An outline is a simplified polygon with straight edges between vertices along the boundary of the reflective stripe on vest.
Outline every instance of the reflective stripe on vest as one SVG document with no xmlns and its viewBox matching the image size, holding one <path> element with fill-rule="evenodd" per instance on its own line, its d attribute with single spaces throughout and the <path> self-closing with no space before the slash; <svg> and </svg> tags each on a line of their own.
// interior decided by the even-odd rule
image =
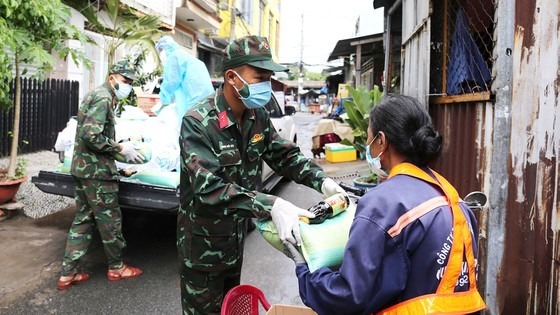
<svg viewBox="0 0 560 315">
<path fill-rule="evenodd" d="M 389 235 L 393 238 L 400 234 L 403 229 L 410 224 L 427 213 L 433 210 L 443 206 L 450 205 L 445 196 L 439 196 L 431 199 L 417 206 L 400 217 L 399 218 L 394 226 L 388 231 Z"/>
<path fill-rule="evenodd" d="M 453 242 L 449 259 L 442 278 L 435 294 L 424 295 L 405 301 L 381 311 L 377 314 L 389 315 L 436 314 L 461 314 L 470 313 L 487 308 L 476 287 L 475 264 L 471 234 L 465 217 L 459 206 L 459 196 L 454 187 L 442 176 L 432 170 L 435 179 L 419 168 L 409 163 L 403 163 L 394 167 L 390 173 L 389 178 L 400 174 L 414 177 L 435 185 L 441 188 L 446 196 L 446 203 L 451 205 L 453 216 Z M 411 218 L 417 218 L 433 209 L 428 202 L 435 204 L 439 202 L 435 198 L 412 209 L 416 212 L 407 217 L 401 216 L 395 225 L 388 233 L 396 235 L 408 224 L 412 222 Z M 469 273 L 469 290 L 465 292 L 454 292 L 457 281 L 461 273 L 461 267 L 463 263 L 463 252 L 466 256 Z"/>
</svg>

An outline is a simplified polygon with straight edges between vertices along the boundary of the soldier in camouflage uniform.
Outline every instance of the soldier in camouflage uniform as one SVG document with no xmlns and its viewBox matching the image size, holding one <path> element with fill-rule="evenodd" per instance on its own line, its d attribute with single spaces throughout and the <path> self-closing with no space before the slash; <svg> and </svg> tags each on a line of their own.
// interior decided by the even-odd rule
<svg viewBox="0 0 560 315">
<path fill-rule="evenodd" d="M 112 281 L 137 276 L 143 272 L 139 269 L 128 266 L 123 263 L 122 250 L 127 246 L 121 230 L 121 213 L 118 202 L 118 174 L 113 154 L 120 153 L 129 161 L 139 161 L 143 158 L 130 143 L 119 144 L 115 140 L 115 105 L 117 100 L 128 96 L 132 88 L 131 84 L 135 77 L 135 69 L 133 65 L 123 60 L 112 66 L 108 80 L 85 97 L 79 109 L 77 127 L 71 171 L 76 183 L 75 197 L 77 212 L 69 232 L 66 248 L 62 264 L 62 271 L 57 287 L 60 291 L 88 280 L 89 274 L 77 273 L 76 267 L 81 258 L 86 254 L 96 227 L 99 231 L 109 264 L 108 279 Z"/>
<path fill-rule="evenodd" d="M 274 71 L 285 71 L 285 68 L 273 62 L 267 38 L 255 36 L 248 36 L 233 41 L 224 51 L 223 69 L 224 83 L 214 94 L 196 105 L 183 117 L 180 139 L 181 155 L 180 207 L 178 215 L 178 247 L 180 264 L 182 306 L 184 314 L 219 314 L 223 297 L 229 289 L 239 284 L 248 218 L 272 218 L 279 232 L 280 238 L 294 243 L 300 243 L 298 216 L 313 217 L 311 213 L 277 197 L 256 191 L 256 184 L 261 175 L 262 161 L 266 162 L 275 172 L 323 193 L 328 196 L 344 191 L 313 161 L 304 157 L 295 143 L 279 137 L 264 106 L 271 98 L 271 76 Z"/>
</svg>

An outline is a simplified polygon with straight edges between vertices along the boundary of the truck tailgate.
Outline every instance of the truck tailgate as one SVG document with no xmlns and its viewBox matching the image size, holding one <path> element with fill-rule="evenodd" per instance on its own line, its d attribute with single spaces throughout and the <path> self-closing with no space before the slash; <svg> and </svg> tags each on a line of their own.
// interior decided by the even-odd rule
<svg viewBox="0 0 560 315">
<path fill-rule="evenodd" d="M 158 211 L 170 213 L 176 213 L 179 206 L 179 189 L 153 185 L 127 182 L 121 181 L 119 184 L 119 203 L 121 207 L 150 211 Z M 46 193 L 70 197 L 74 197 L 75 182 L 72 176 L 68 174 L 45 171 L 40 171 L 38 176 L 32 176 L 32 181 L 38 189 Z"/>
</svg>

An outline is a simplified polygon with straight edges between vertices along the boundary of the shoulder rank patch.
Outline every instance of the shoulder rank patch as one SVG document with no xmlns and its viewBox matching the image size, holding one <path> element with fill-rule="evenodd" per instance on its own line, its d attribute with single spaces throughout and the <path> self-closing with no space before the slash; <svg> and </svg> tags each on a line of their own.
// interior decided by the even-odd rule
<svg viewBox="0 0 560 315">
<path fill-rule="evenodd" d="M 223 111 L 218 114 L 219 123 L 219 127 L 222 129 L 228 126 L 228 119 L 227 112 L 225 111 Z"/>
<path fill-rule="evenodd" d="M 254 143 L 253 144 L 263 140 L 264 139 L 264 135 L 261 133 L 257 134 L 253 135 L 253 136 L 250 141 L 252 142 L 250 143 Z"/>
</svg>

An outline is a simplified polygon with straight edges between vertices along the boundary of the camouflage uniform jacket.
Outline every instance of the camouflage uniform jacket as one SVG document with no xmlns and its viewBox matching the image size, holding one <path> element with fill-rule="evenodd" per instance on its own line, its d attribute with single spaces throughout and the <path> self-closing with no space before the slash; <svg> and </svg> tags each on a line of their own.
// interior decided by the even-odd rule
<svg viewBox="0 0 560 315">
<path fill-rule="evenodd" d="M 113 154 L 119 152 L 120 149 L 115 140 L 115 114 L 113 108 L 116 97 L 108 82 L 106 82 L 85 96 L 78 113 L 77 122 L 77 128 L 72 162 L 70 171 L 73 176 L 80 178 L 106 180 L 117 180 L 119 176 L 114 159 Z"/>
<path fill-rule="evenodd" d="M 243 123 L 242 132 L 220 89 L 215 93 L 193 107 L 183 118 L 180 140 L 181 156 L 180 208 L 178 214 L 178 243 L 179 257 L 184 266 L 195 269 L 209 271 L 221 271 L 240 263 L 243 256 L 246 217 L 268 218 L 276 197 L 255 191 L 256 184 L 261 175 L 262 161 L 266 162 L 276 172 L 290 179 L 319 191 L 326 176 L 322 169 L 310 159 L 304 157 L 299 148 L 292 142 L 281 138 L 277 133 L 265 109 L 246 110 L 242 119 Z"/>
</svg>

